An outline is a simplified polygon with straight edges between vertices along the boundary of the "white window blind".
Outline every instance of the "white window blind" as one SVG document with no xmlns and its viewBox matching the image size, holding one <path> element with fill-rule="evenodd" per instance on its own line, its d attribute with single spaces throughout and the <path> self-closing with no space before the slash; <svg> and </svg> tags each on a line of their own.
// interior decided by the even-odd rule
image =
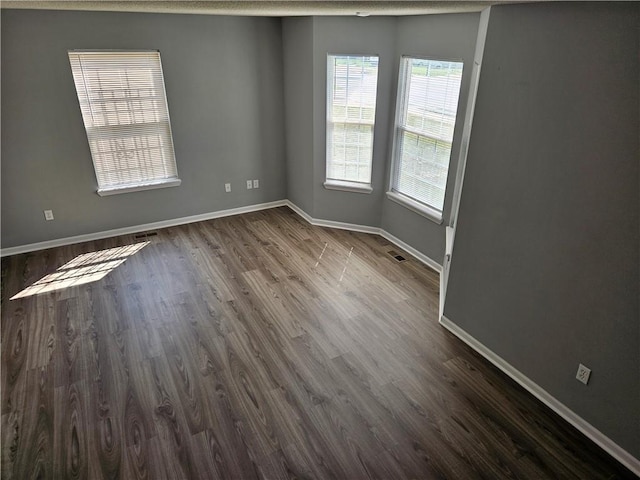
<svg viewBox="0 0 640 480">
<path fill-rule="evenodd" d="M 179 184 L 168 112 L 160 55 L 158 51 L 69 51 L 69 58 L 98 183 L 98 193 L 102 195 L 175 185 Z"/>
<path fill-rule="evenodd" d="M 371 181 L 371 172 L 378 71 L 378 56 L 328 55 L 327 78 L 327 146 L 326 177 L 328 182 L 333 181 L 351 182 L 369 185 Z"/>
<path fill-rule="evenodd" d="M 463 62 L 431 60 L 407 57 L 403 57 L 401 63 L 398 96 L 398 105 L 394 146 L 394 165 L 391 190 L 434 210 L 441 216 L 443 207 L 462 76 Z"/>
</svg>

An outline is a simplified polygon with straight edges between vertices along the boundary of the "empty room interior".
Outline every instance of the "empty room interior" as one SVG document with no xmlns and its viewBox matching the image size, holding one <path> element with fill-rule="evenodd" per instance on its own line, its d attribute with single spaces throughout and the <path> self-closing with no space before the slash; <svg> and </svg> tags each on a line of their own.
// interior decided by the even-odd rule
<svg viewBox="0 0 640 480">
<path fill-rule="evenodd" d="M 2 1 L 1 9 L 1 478 L 280 479 L 623 479 L 640 477 L 640 2 L 262 1 L 239 2 Z"/>
</svg>

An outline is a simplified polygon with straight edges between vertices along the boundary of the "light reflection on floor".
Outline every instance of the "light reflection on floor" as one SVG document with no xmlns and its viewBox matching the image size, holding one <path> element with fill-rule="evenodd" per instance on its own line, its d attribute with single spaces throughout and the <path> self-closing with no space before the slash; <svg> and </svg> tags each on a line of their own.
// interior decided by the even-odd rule
<svg viewBox="0 0 640 480">
<path fill-rule="evenodd" d="M 40 294 L 74 286 L 90 283 L 101 279 L 121 264 L 129 257 L 135 254 L 150 242 L 141 242 L 133 244 L 79 255 L 52 273 L 47 275 L 12 297 L 11 300 L 22 298 L 33 295 Z"/>
</svg>

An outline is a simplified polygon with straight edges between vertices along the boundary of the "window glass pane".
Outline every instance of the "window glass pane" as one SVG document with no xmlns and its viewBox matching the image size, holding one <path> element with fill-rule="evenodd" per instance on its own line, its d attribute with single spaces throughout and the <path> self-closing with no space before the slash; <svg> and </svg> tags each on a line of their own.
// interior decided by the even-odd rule
<svg viewBox="0 0 640 480">
<path fill-rule="evenodd" d="M 395 143 L 394 175 L 392 181 L 392 190 L 396 191 L 441 212 L 443 207 L 462 76 L 463 63 L 459 62 L 432 60 L 404 57 L 402 61 L 398 101 L 401 107 L 398 114 Z"/>
<path fill-rule="evenodd" d="M 371 171 L 373 140 L 373 131 L 375 115 L 378 67 L 378 56 L 342 56 L 328 55 L 327 98 L 327 179 L 347 181 L 369 184 L 371 180 Z"/>
</svg>

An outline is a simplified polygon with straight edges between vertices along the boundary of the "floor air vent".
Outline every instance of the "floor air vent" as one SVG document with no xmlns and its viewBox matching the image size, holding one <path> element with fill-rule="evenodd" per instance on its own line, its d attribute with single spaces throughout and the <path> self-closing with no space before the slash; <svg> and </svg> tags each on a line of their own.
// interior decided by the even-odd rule
<svg viewBox="0 0 640 480">
<path fill-rule="evenodd" d="M 133 237 L 136 239 L 143 239 L 149 237 L 157 236 L 157 232 L 146 232 L 148 233 L 143 233 L 137 234 Z"/>
<path fill-rule="evenodd" d="M 406 259 L 406 258 L 396 252 L 392 250 L 387 253 L 392 256 L 396 261 L 401 262 L 405 261 Z"/>
</svg>

